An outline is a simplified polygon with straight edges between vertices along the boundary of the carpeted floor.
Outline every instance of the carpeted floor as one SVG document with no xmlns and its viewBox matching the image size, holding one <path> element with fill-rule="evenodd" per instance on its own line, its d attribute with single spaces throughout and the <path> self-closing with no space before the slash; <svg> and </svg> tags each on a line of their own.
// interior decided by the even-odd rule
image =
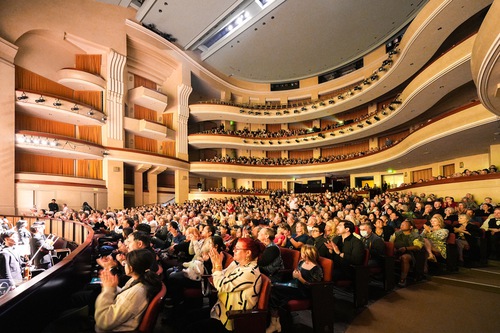
<svg viewBox="0 0 500 333">
<path fill-rule="evenodd" d="M 349 325 L 344 333 L 385 332 L 383 333 L 400 332 L 409 333 L 438 332 L 442 333 L 451 332 L 455 333 L 470 332 L 493 333 L 500 332 L 500 295 L 496 293 L 431 281 L 410 286 L 403 289 L 398 289 L 365 308 Z"/>
</svg>

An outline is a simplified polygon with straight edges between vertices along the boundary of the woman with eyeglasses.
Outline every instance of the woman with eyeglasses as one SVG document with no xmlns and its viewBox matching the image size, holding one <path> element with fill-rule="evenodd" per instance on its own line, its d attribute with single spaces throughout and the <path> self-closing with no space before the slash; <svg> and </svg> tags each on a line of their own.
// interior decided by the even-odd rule
<svg viewBox="0 0 500 333">
<path fill-rule="evenodd" d="M 227 332 L 233 330 L 233 322 L 227 318 L 227 310 L 249 310 L 256 307 L 258 300 L 262 282 L 257 260 L 264 248 L 263 244 L 250 238 L 240 238 L 237 242 L 234 248 L 234 260 L 228 267 L 223 270 L 223 254 L 214 249 L 210 250 L 210 257 L 213 267 L 212 271 L 213 285 L 218 293 L 218 299 L 216 303 L 212 308 L 210 314 L 210 318 L 203 318 L 185 328 L 182 332 Z"/>
</svg>

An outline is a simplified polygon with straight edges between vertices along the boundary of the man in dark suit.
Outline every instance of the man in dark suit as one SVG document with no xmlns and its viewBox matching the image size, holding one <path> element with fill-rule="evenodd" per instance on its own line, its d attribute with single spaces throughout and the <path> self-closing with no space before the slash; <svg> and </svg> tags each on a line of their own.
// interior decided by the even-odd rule
<svg viewBox="0 0 500 333">
<path fill-rule="evenodd" d="M 56 204 L 56 199 L 52 199 L 50 203 L 48 205 L 49 211 L 52 211 L 54 213 L 59 212 L 59 207 L 57 203 Z"/>
<path fill-rule="evenodd" d="M 324 244 L 329 248 L 330 258 L 333 259 L 335 267 L 333 277 L 334 280 L 352 279 L 354 276 L 354 272 L 351 265 L 361 265 L 363 262 L 365 251 L 363 242 L 353 235 L 355 228 L 354 224 L 350 221 L 346 220 L 342 220 L 338 225 L 336 230 L 338 236 L 331 241 Z"/>
</svg>

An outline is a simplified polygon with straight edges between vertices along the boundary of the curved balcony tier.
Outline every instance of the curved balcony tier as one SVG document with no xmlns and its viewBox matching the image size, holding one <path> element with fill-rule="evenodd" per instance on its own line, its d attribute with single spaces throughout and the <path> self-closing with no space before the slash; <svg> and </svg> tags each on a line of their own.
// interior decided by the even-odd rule
<svg viewBox="0 0 500 333">
<path fill-rule="evenodd" d="M 96 110 L 89 106 L 79 104 L 74 101 L 47 95 L 41 95 L 40 93 L 18 90 L 16 90 L 16 112 L 23 113 L 35 117 L 55 121 L 61 121 L 75 125 L 103 125 L 106 120 L 105 114 Z"/>
<path fill-rule="evenodd" d="M 16 150 L 18 150 L 38 155 L 50 156 L 56 158 L 85 159 L 103 159 L 103 154 L 105 150 L 102 146 L 97 145 L 84 141 L 45 133 L 29 131 L 20 131 L 16 133 Z"/>
<path fill-rule="evenodd" d="M 229 83 L 220 79 L 209 73 L 203 73 L 207 78 L 207 83 L 213 80 L 215 86 L 223 86 L 236 96 L 241 96 L 242 100 L 248 99 L 262 102 L 268 100 L 277 100 L 284 104 L 288 101 L 292 101 L 298 98 L 310 98 L 314 101 L 320 96 L 350 85 L 354 82 L 369 80 L 374 73 L 378 76 L 376 80 L 358 90 L 349 90 L 349 96 L 341 100 L 334 99 L 335 104 L 325 108 L 318 105 L 316 109 L 309 107 L 307 111 L 296 115 L 291 109 L 287 120 L 281 111 L 260 111 L 261 116 L 250 115 L 246 114 L 248 110 L 235 106 L 234 113 L 240 114 L 233 120 L 251 123 L 277 123 L 299 121 L 319 118 L 354 108 L 370 102 L 395 88 L 420 70 L 431 58 L 453 31 L 473 15 L 489 5 L 493 1 L 485 0 L 471 2 L 467 1 L 438 1 L 427 4 L 408 28 L 398 48 L 398 54 L 389 59 L 387 53 L 382 57 L 376 55 L 383 51 L 375 51 L 365 63 L 364 67 L 344 77 L 321 84 L 288 91 L 273 92 L 260 90 L 254 86 L 244 89 L 231 84 L 234 80 L 228 79 Z M 190 108 L 192 117 L 197 121 L 224 119 L 227 114 L 221 115 L 214 111 L 228 112 L 227 108 L 216 108 L 207 113 L 206 104 L 191 104 Z M 379 72 L 381 65 L 387 60 L 392 60 L 383 70 Z M 264 116 L 264 112 L 268 112 L 272 119 L 268 116 Z M 277 112 L 281 112 L 281 116 L 273 116 Z M 446 25 L 441 24 L 446 21 Z"/>
<path fill-rule="evenodd" d="M 477 87 L 478 95 L 482 103 L 491 111 L 500 116 L 500 26 L 498 23 L 498 18 L 500 15 L 500 1 L 494 1 L 485 18 L 478 33 L 478 38 L 479 42 L 474 45 L 473 51 L 472 74 Z"/>
<path fill-rule="evenodd" d="M 73 68 L 62 68 L 57 73 L 57 82 L 71 89 L 78 91 L 105 91 L 106 87 L 106 81 L 101 77 L 97 75 Z"/>
<path fill-rule="evenodd" d="M 189 136 L 189 144 L 196 148 L 212 148 L 210 147 L 241 149 L 290 150 L 307 149 L 337 144 L 373 136 L 402 124 L 422 114 L 440 100 L 443 96 L 457 88 L 471 81 L 470 68 L 470 54 L 476 36 L 472 36 L 435 61 L 412 80 L 398 97 L 398 103 L 374 115 L 355 123 L 330 130 L 299 137 L 255 139 L 211 134 L 195 134 Z M 222 105 L 217 107 L 227 111 L 213 112 L 220 114 L 221 119 L 228 119 L 240 121 L 238 117 L 232 118 L 233 114 L 239 115 L 234 107 Z M 253 116 L 262 120 L 261 123 L 265 123 L 269 118 L 265 116 Z M 331 109 L 335 107 L 327 104 L 321 107 Z M 280 118 L 282 122 L 288 119 L 284 116 Z M 293 121 L 299 121 L 298 117 L 290 116 L 294 118 Z M 439 90 L 439 94 L 434 93 Z M 248 122 L 246 118 L 243 122 Z"/>
<path fill-rule="evenodd" d="M 354 170 L 358 172 L 381 172 L 390 168 L 395 169 L 408 168 L 424 163 L 433 163 L 462 156 L 488 153 L 490 145 L 496 144 L 495 132 L 500 118 L 487 110 L 479 104 L 430 123 L 416 130 L 403 140 L 391 147 L 365 156 L 328 163 L 306 164 L 283 166 L 249 165 L 242 165 L 233 163 L 191 162 L 191 173 L 202 176 L 211 177 L 258 178 L 277 179 L 285 177 L 315 177 L 322 176 L 326 173 L 340 173 Z M 460 149 L 451 148 L 446 142 L 454 142 L 454 147 L 460 147 Z"/>
</svg>

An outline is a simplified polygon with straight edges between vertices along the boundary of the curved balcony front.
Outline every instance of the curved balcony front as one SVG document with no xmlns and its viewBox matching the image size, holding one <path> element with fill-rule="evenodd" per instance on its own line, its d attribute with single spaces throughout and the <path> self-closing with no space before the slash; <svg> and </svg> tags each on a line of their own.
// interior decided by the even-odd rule
<svg viewBox="0 0 500 333">
<path fill-rule="evenodd" d="M 489 146 L 496 143 L 494 132 L 497 131 L 497 123 L 500 118 L 490 112 L 481 105 L 478 104 L 429 123 L 416 130 L 403 140 L 391 147 L 365 156 L 328 163 L 290 165 L 286 166 L 246 165 L 231 163 L 199 162 L 192 162 L 190 173 L 212 177 L 220 177 L 277 179 L 285 177 L 314 177 L 323 176 L 328 173 L 355 171 L 356 172 L 383 172 L 389 168 L 396 169 L 410 168 L 423 163 L 433 163 L 462 156 L 474 155 L 489 152 Z M 452 142 L 461 149 L 451 149 L 448 142 Z"/>
<path fill-rule="evenodd" d="M 205 134 L 194 134 L 189 136 L 189 144 L 193 147 L 198 149 L 215 147 L 222 148 L 244 149 L 287 150 L 307 149 L 343 143 L 368 137 L 373 136 L 400 125 L 422 114 L 436 103 L 445 95 L 457 88 L 471 81 L 470 68 L 470 59 L 472 47 L 476 36 L 472 36 L 454 48 L 431 64 L 409 83 L 405 89 L 398 97 L 398 104 L 391 105 L 386 109 L 361 121 L 327 131 L 294 137 L 272 138 L 249 138 L 223 135 Z M 230 116 L 238 115 L 237 108 L 226 105 L 204 105 L 208 107 L 219 108 L 225 112 L 211 111 L 222 119 L 237 120 Z M 253 118 L 261 119 L 261 123 L 267 123 L 268 117 L 260 115 Z M 332 109 L 336 107 L 326 104 L 320 107 Z M 281 117 L 282 121 L 287 121 L 286 117 Z M 439 90 L 439 94 L 434 93 Z M 248 122 L 246 118 L 243 122 Z"/>
<path fill-rule="evenodd" d="M 18 90 L 16 90 L 16 112 L 26 114 L 34 117 L 41 118 L 53 121 L 61 121 L 75 125 L 103 125 L 107 118 L 103 112 L 95 110 L 89 106 L 78 104 L 74 101 L 69 100 L 52 96 L 42 95 L 40 93 Z"/>
<path fill-rule="evenodd" d="M 67 87 L 76 91 L 106 91 L 106 81 L 101 77 L 97 75 L 73 68 L 62 68 L 57 73 L 57 82 Z"/>
<path fill-rule="evenodd" d="M 104 147 L 80 140 L 45 133 L 29 131 L 18 131 L 16 134 L 16 150 L 38 155 L 50 156 L 55 158 L 76 159 L 92 159 L 90 160 L 103 159 L 105 152 Z"/>
</svg>

